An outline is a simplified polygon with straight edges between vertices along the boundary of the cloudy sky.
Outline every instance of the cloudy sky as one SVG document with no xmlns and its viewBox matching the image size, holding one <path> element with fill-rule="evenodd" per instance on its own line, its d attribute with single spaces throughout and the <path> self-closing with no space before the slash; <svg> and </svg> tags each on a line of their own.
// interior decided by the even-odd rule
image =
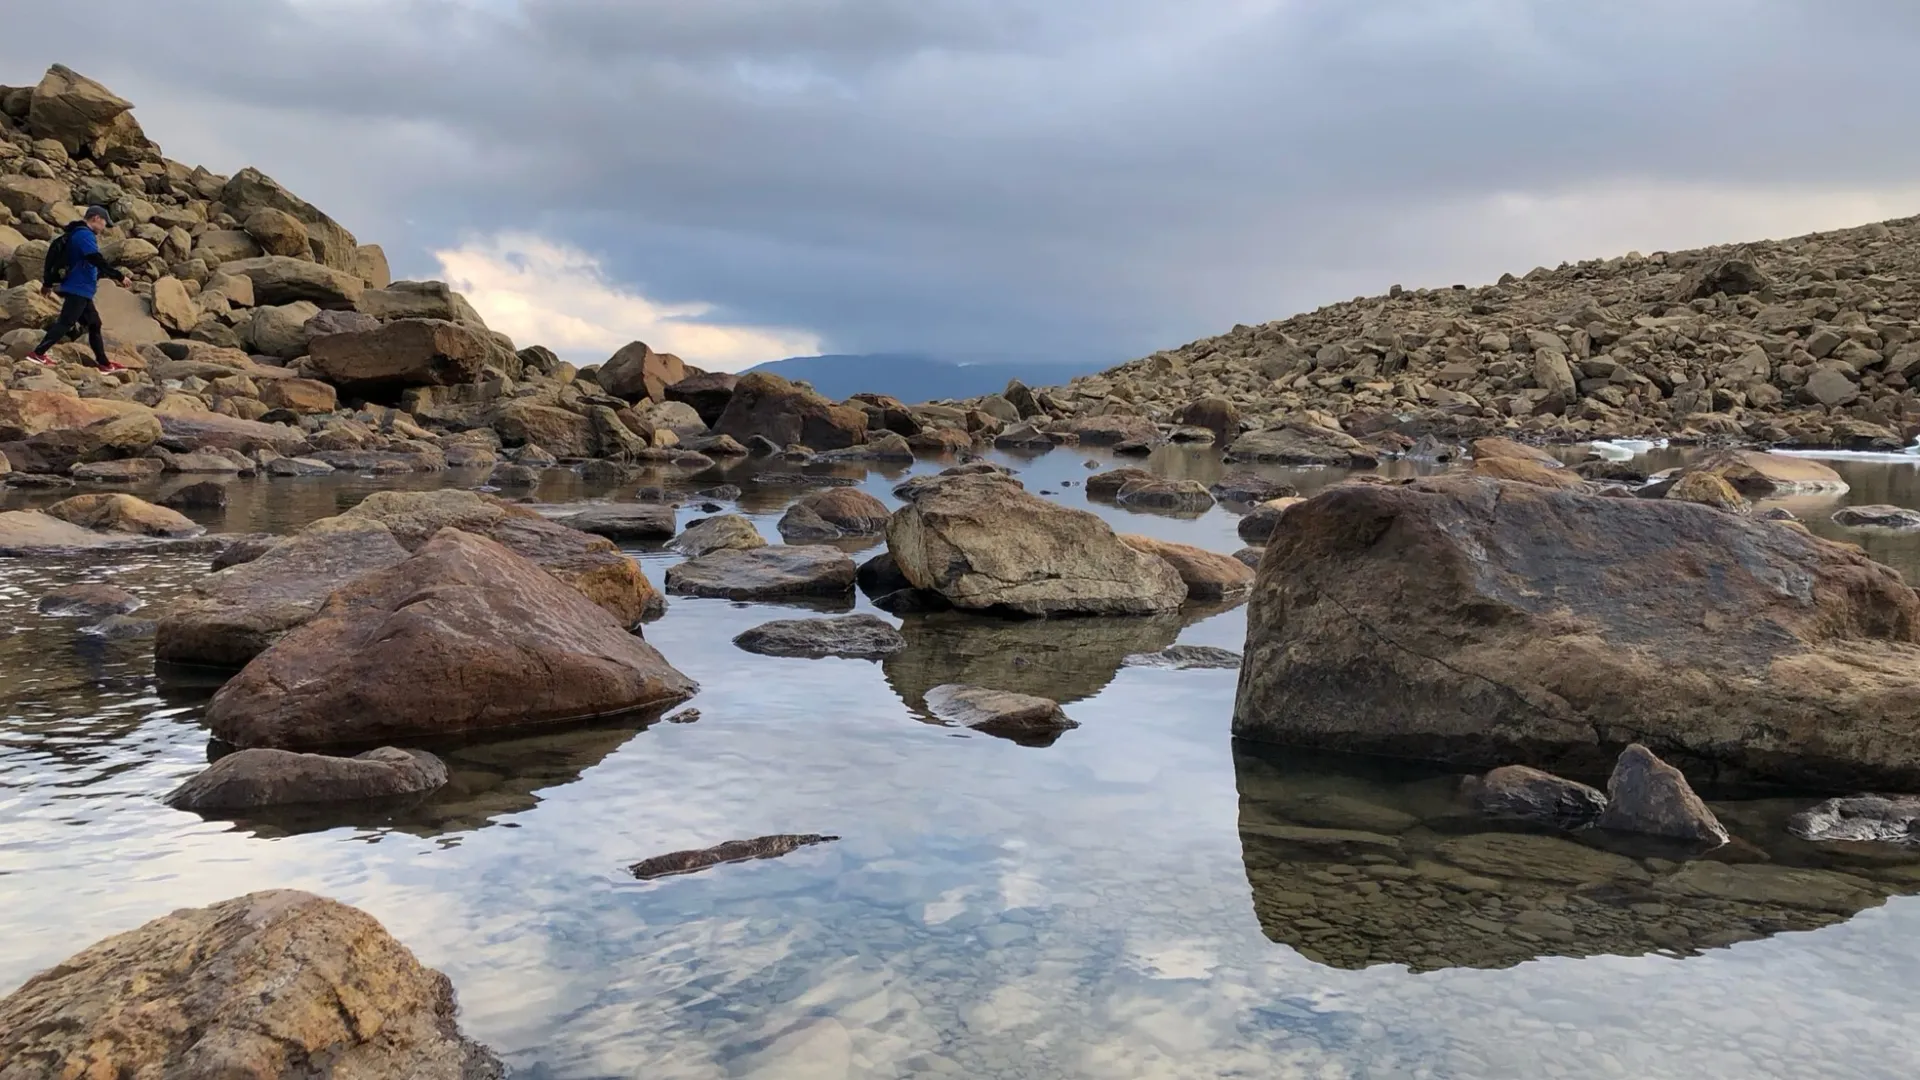
<svg viewBox="0 0 1920 1080">
<path fill-rule="evenodd" d="M 1908 0 L 619 0 L 94 0 L 13 5 L 0 38 L 0 83 L 31 83 L 50 61 L 64 62 L 120 91 L 170 156 L 225 172 L 254 163 L 388 251 L 398 274 L 455 281 L 498 329 L 591 363 L 636 336 L 715 368 L 808 352 L 920 351 L 1114 361 L 1389 286 L 1477 282 L 1561 260 L 1795 233 L 1920 212 L 1919 81 L 1920 5 Z"/>
</svg>

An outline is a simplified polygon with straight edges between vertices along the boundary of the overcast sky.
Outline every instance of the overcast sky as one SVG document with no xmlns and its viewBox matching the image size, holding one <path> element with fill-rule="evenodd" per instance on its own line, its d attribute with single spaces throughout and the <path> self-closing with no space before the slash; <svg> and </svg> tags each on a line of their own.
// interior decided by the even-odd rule
<svg viewBox="0 0 1920 1080">
<path fill-rule="evenodd" d="M 798 352 L 924 351 L 1119 361 L 1210 334 L 1400 284 L 1477 282 L 1561 260 L 1805 232 L 1920 212 L 1919 3 L 1906 0 L 433 0 L 94 0 L 10 5 L 0 39 L 0 83 L 30 83 L 59 60 L 121 92 L 169 156 L 225 172 L 253 163 L 388 251 L 397 275 L 454 280 L 498 329 L 591 363 L 635 336 L 709 366 L 734 368 Z"/>
</svg>

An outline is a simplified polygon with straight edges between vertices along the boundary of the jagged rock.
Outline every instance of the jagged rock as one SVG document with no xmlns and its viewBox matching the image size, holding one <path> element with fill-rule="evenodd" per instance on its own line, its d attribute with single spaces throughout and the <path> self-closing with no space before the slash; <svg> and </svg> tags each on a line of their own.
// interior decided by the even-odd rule
<svg viewBox="0 0 1920 1080">
<path fill-rule="evenodd" d="M 366 913 L 304 892 L 280 890 L 255 893 L 208 907 L 177 911 L 102 941 L 30 979 L 0 1003 L 0 1059 L 14 1076 L 239 1077 L 284 1080 L 313 1076 L 317 1061 L 334 1077 L 406 1077 L 412 1080 L 495 1080 L 505 1074 L 495 1057 L 458 1032 L 453 987 L 444 975 L 423 966 Z"/>
<path fill-rule="evenodd" d="M 124 117 L 130 121 L 131 103 L 113 93 L 104 86 L 62 65 L 54 64 L 33 91 L 27 117 L 27 130 L 36 138 L 51 139 L 61 144 L 68 154 L 95 156 L 94 151 L 115 134 L 115 123 Z"/>
<path fill-rule="evenodd" d="M 532 562 L 485 538 L 451 528 L 440 530 L 404 562 L 364 575 L 330 596 L 317 615 L 270 646 L 214 695 L 205 718 L 215 735 L 237 746 L 285 749 L 357 744 L 573 721 L 614 714 L 663 711 L 693 695 L 697 687 L 622 623 Z"/>
<path fill-rule="evenodd" d="M 1133 549 L 1160 558 L 1173 568 L 1187 587 L 1187 597 L 1192 600 L 1217 600 L 1245 595 L 1251 588 L 1254 578 L 1253 571 L 1237 559 L 1192 546 L 1137 535 L 1121 534 L 1120 540 Z"/>
<path fill-rule="evenodd" d="M 1469 778 L 1464 793 L 1477 811 L 1493 817 L 1521 821 L 1571 831 L 1590 826 L 1606 808 L 1607 796 L 1593 787 L 1525 766 L 1511 765 L 1497 768 L 1480 777 Z"/>
<path fill-rule="evenodd" d="M 664 396 L 668 402 L 683 403 L 694 409 L 703 423 L 709 427 L 716 425 L 729 404 L 740 377 L 729 373 L 714 372 L 688 376 L 667 385 Z"/>
<path fill-rule="evenodd" d="M 1697 272 L 1689 276 L 1680 293 L 1682 299 L 1708 299 L 1718 293 L 1734 296 L 1762 292 L 1771 286 L 1771 281 L 1750 262 L 1744 259 L 1729 259 L 1703 264 Z"/>
<path fill-rule="evenodd" d="M 1186 599 L 1186 587 L 1166 560 L 1129 548 L 1094 514 L 1062 507 L 1027 493 L 1018 481 L 995 473 L 943 477 L 925 486 L 887 524 L 888 545 L 901 572 L 918 588 L 938 592 L 958 607 L 975 610 L 1000 610 L 1033 616 L 1076 614 L 1141 614 L 1173 610 Z"/>
<path fill-rule="evenodd" d="M 777 525 L 782 537 L 790 543 L 811 542 L 852 537 L 877 536 L 885 531 L 891 513 L 877 498 L 853 488 L 833 488 L 804 496 L 790 507 Z"/>
<path fill-rule="evenodd" d="M 1229 650 L 1209 646 L 1173 645 L 1155 653 L 1135 654 L 1125 657 L 1124 666 L 1159 668 L 1174 670 L 1205 669 L 1234 670 L 1241 666 L 1242 656 Z"/>
<path fill-rule="evenodd" d="M 98 583 L 84 583 L 61 588 L 41 598 L 36 607 L 41 614 L 57 617 L 75 617 L 99 619 L 118 614 L 129 614 L 144 605 L 136 596 L 119 587 Z"/>
<path fill-rule="evenodd" d="M 729 841 L 710 848 L 676 852 L 647 859 L 630 866 L 630 871 L 637 879 L 648 880 L 697 872 L 722 864 L 779 857 L 808 846 L 837 841 L 840 837 L 818 834 L 764 836 L 749 840 Z"/>
<path fill-rule="evenodd" d="M 751 520 L 737 514 L 723 514 L 690 522 L 684 532 L 673 540 L 669 547 L 691 558 L 698 558 L 721 550 L 746 550 L 768 546 Z"/>
<path fill-rule="evenodd" d="M 838 657 L 856 659 L 879 659 L 905 649 L 908 643 L 896 628 L 882 619 L 868 615 L 854 615 L 837 618 L 774 621 L 758 626 L 735 637 L 734 644 L 747 651 L 770 656 L 805 658 Z"/>
<path fill-rule="evenodd" d="M 1897 529 L 1920 529 L 1920 511 L 1899 507 L 1883 505 L 1846 506 L 1835 512 L 1831 518 L 1835 523 L 1846 526 Z"/>
<path fill-rule="evenodd" d="M 247 221 L 257 209 L 268 208 L 283 211 L 300 221 L 308 236 L 311 257 L 319 264 L 343 273 L 342 279 L 357 283 L 353 293 L 357 296 L 365 284 L 359 272 L 363 269 L 361 248 L 350 232 L 319 210 L 290 192 L 259 170 L 249 167 L 234 174 L 219 192 L 219 200 L 238 221 Z M 225 267 L 230 272 L 248 273 Z"/>
<path fill-rule="evenodd" d="M 1801 839 L 1820 842 L 1920 843 L 1920 796 L 1862 795 L 1830 799 L 1793 817 L 1789 824 L 1790 833 Z"/>
<path fill-rule="evenodd" d="M 308 233 L 304 224 L 290 213 L 272 207 L 262 206 L 248 214 L 242 224 L 243 229 L 267 255 L 309 259 L 312 255 Z"/>
<path fill-rule="evenodd" d="M 742 600 L 776 601 L 787 598 L 846 595 L 853 591 L 856 568 L 851 559 L 834 547 L 777 545 L 748 548 L 723 548 L 684 562 L 667 570 L 666 585 L 669 594 Z"/>
<path fill-rule="evenodd" d="M 368 289 L 361 297 L 358 307 L 360 311 L 382 322 L 406 319 L 422 319 L 448 321 L 479 330 L 486 330 L 485 322 L 463 295 L 439 281 L 397 281 L 387 285 Z"/>
<path fill-rule="evenodd" d="M 1672 500 L 1616 499 L 1464 477 L 1440 477 L 1398 486 L 1340 484 L 1292 508 L 1261 563 L 1249 612 L 1248 657 L 1233 728 L 1241 738 L 1487 766 L 1515 760 L 1563 772 L 1599 771 L 1605 746 L 1638 741 L 1671 758 L 1712 764 L 1724 774 L 1799 783 L 1920 782 L 1920 747 L 1896 734 L 1920 724 L 1920 598 L 1892 571 L 1852 548 L 1779 526 Z"/>
<path fill-rule="evenodd" d="M 687 377 L 685 367 L 680 358 L 671 354 L 657 353 L 644 343 L 636 341 L 624 346 L 599 368 L 599 385 L 609 394 L 632 401 L 644 398 L 656 402 L 667 402 L 666 389 Z"/>
<path fill-rule="evenodd" d="M 175 809 L 209 812 L 224 812 L 276 806 L 385 799 L 426 793 L 446 785 L 449 776 L 444 762 L 425 751 L 382 747 L 350 758 L 263 748 L 243 750 L 227 755 L 174 789 L 163 801 Z"/>
<path fill-rule="evenodd" d="M 781 377 L 762 372 L 752 372 L 740 377 L 722 414 L 710 423 L 714 431 L 748 444 L 757 435 L 780 446 L 799 444 L 817 450 L 832 450 L 856 445 L 866 440 L 866 415 L 861 409 L 836 404 Z"/>
<path fill-rule="evenodd" d="M 1029 746 L 1042 747 L 1052 745 L 1062 734 L 1080 726 L 1064 714 L 1059 705 L 1051 699 L 970 685 L 948 684 L 927 691 L 925 698 L 929 713 L 947 723 L 969 728 Z"/>
<path fill-rule="evenodd" d="M 1681 771 L 1661 760 L 1643 745 L 1631 744 L 1620 755 L 1608 784 L 1608 805 L 1595 823 L 1600 828 L 1718 845 L 1728 842 L 1727 831 L 1687 783 Z"/>
</svg>

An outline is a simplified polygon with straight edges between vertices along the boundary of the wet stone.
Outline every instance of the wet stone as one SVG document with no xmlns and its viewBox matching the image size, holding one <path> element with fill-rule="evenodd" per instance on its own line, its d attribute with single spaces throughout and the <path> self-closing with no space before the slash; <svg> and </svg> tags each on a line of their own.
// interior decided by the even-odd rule
<svg viewBox="0 0 1920 1080">
<path fill-rule="evenodd" d="M 1539 770 L 1515 765 L 1494 769 L 1482 777 L 1469 778 L 1462 790 L 1477 811 L 1495 818 L 1530 822 L 1571 831 L 1591 825 L 1606 807 L 1607 796 L 1595 788 Z"/>
<path fill-rule="evenodd" d="M 1603 829 L 1696 842 L 1723 844 L 1729 839 L 1726 830 L 1688 784 L 1680 770 L 1662 761 L 1643 745 L 1632 744 L 1620 755 L 1608 784 L 1608 804 L 1595 824 Z"/>
<path fill-rule="evenodd" d="M 1125 658 L 1125 666 L 1157 668 L 1176 670 L 1203 669 L 1239 669 L 1242 659 L 1241 654 L 1229 650 L 1210 646 L 1172 645 L 1156 653 L 1134 654 Z"/>
<path fill-rule="evenodd" d="M 772 656 L 802 658 L 836 657 L 858 659 L 879 659 L 904 650 L 908 643 L 895 627 L 883 620 L 868 614 L 842 617 L 768 622 L 738 635 L 734 640 L 735 645 L 749 652 Z"/>
<path fill-rule="evenodd" d="M 1805 840 L 1894 843 L 1920 843 L 1920 796 L 1892 796 L 1871 794 L 1830 799 L 1796 815 L 1790 820 L 1789 828 L 1793 835 Z"/>
<path fill-rule="evenodd" d="M 142 607 L 142 601 L 131 593 L 112 585 L 94 583 L 69 586 L 42 597 L 37 606 L 41 614 L 56 617 L 75 617 L 95 619 L 130 613 Z"/>
<path fill-rule="evenodd" d="M 634 877 L 643 880 L 693 873 L 723 864 L 777 858 L 809 846 L 837 841 L 840 837 L 820 834 L 782 834 L 727 842 L 708 848 L 675 852 L 642 860 L 629 868 Z"/>
<path fill-rule="evenodd" d="M 948 684 L 927 690 L 925 698 L 929 712 L 942 721 L 1011 740 L 1023 745 L 1049 746 L 1066 731 L 1080 726 L 1062 712 L 1058 704 L 1051 699 L 970 685 Z"/>
</svg>

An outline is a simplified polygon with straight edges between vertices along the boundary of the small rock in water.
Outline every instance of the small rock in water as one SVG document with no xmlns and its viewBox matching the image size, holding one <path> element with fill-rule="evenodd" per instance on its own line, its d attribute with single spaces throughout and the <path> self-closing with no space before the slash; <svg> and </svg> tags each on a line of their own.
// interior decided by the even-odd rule
<svg viewBox="0 0 1920 1080">
<path fill-rule="evenodd" d="M 1270 479 L 1251 472 L 1235 472 L 1227 475 L 1211 487 L 1210 492 L 1219 501 L 1243 504 L 1257 504 L 1279 498 L 1298 496 L 1298 490 L 1292 485 Z"/>
<path fill-rule="evenodd" d="M 225 485 L 215 481 L 202 481 L 184 486 L 161 500 L 161 505 L 173 509 L 225 509 L 228 504 L 228 493 Z"/>
<path fill-rule="evenodd" d="M 1724 844 L 1729 838 L 1726 830 L 1686 781 L 1682 773 L 1639 744 L 1632 744 L 1621 753 L 1608 784 L 1608 806 L 1594 824 L 1604 829 L 1677 839 Z"/>
<path fill-rule="evenodd" d="M 783 834 L 744 840 L 729 841 L 710 848 L 676 852 L 647 859 L 632 865 L 629 870 L 637 879 L 644 880 L 693 873 L 722 864 L 779 857 L 804 847 L 837 841 L 838 836 L 815 834 Z"/>
<path fill-rule="evenodd" d="M 804 658 L 839 657 L 857 659 L 879 659 L 904 650 L 908 646 L 905 638 L 889 623 L 872 615 L 851 615 L 846 617 L 773 621 L 737 635 L 733 642 L 743 650 L 769 656 Z"/>
<path fill-rule="evenodd" d="M 1897 529 L 1920 529 L 1920 511 L 1887 505 L 1866 505 L 1842 508 L 1834 513 L 1831 518 L 1835 523 L 1846 526 Z"/>
<path fill-rule="evenodd" d="M 157 620 L 140 619 L 117 613 L 81 629 L 79 634 L 105 640 L 130 640 L 153 636 L 157 632 Z"/>
<path fill-rule="evenodd" d="M 928 690 L 925 699 L 929 710 L 938 719 L 1031 746 L 1042 747 L 1050 745 L 1063 733 L 1079 726 L 1062 712 L 1058 704 L 1050 699 L 976 686 L 947 684 Z"/>
<path fill-rule="evenodd" d="M 1249 567 L 1257 570 L 1264 555 L 1265 547 L 1248 546 L 1236 551 L 1233 557 Z"/>
<path fill-rule="evenodd" d="M 1175 670 L 1202 669 L 1238 669 L 1243 661 L 1240 654 L 1226 649 L 1208 646 L 1174 645 L 1155 653 L 1134 654 L 1125 657 L 1125 666 L 1159 668 Z"/>
<path fill-rule="evenodd" d="M 1869 794 L 1831 799 L 1792 817 L 1788 831 L 1804 840 L 1898 843 L 1920 843 L 1920 796 L 1889 796 Z"/>
<path fill-rule="evenodd" d="M 448 772 L 442 760 L 424 751 L 382 747 L 351 758 L 271 749 L 248 749 L 229 754 L 176 788 L 164 801 L 176 810 L 225 811 L 274 806 L 378 799 L 429 792 L 447 784 Z"/>
<path fill-rule="evenodd" d="M 843 596 L 853 592 L 856 567 L 850 558 L 832 546 L 800 546 L 781 545 L 715 551 L 671 567 L 664 576 L 668 594 L 747 601 L 780 599 L 807 596 Z"/>
<path fill-rule="evenodd" d="M 674 724 L 689 724 L 697 722 L 703 717 L 699 709 L 689 708 L 676 712 L 665 718 L 666 722 Z"/>
<path fill-rule="evenodd" d="M 695 496 L 703 499 L 727 501 L 736 501 L 742 496 L 742 491 L 737 485 L 729 484 L 724 484 L 694 492 Z"/>
<path fill-rule="evenodd" d="M 96 583 L 88 583 L 65 587 L 43 597 L 38 604 L 39 613 L 56 617 L 81 617 L 99 619 L 107 616 L 131 613 L 142 606 L 142 601 L 127 591 L 114 586 Z"/>
<path fill-rule="evenodd" d="M 670 505 L 630 503 L 595 506 L 578 513 L 555 519 L 571 528 L 617 541 L 664 541 L 672 538 L 676 532 L 675 512 Z"/>
<path fill-rule="evenodd" d="M 1571 831 L 1591 825 L 1607 807 L 1607 796 L 1594 787 L 1525 766 L 1511 765 L 1494 769 L 1483 776 L 1468 778 L 1464 792 L 1476 810 L 1493 817 L 1538 823 Z"/>
</svg>

